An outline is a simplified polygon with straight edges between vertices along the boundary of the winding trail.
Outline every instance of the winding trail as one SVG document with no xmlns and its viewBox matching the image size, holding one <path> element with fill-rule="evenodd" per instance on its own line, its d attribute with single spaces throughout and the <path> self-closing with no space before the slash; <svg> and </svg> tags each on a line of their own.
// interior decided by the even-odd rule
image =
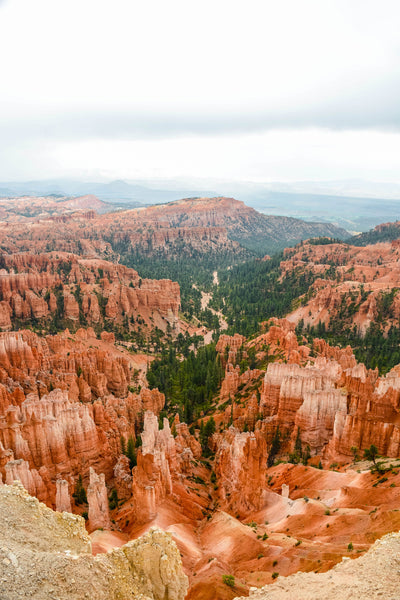
<svg viewBox="0 0 400 600">
<path fill-rule="evenodd" d="M 212 294 L 201 291 L 201 306 L 202 310 L 209 309 L 214 315 L 218 316 L 220 324 L 220 329 L 223 331 L 227 329 L 228 325 L 223 315 L 220 311 L 215 311 L 213 308 L 209 307 L 209 303 L 212 297 Z M 211 343 L 214 330 L 212 330 L 207 332 L 204 336 L 204 345 Z M 218 273 L 215 270 L 213 273 L 213 281 L 214 285 L 219 285 Z"/>
</svg>

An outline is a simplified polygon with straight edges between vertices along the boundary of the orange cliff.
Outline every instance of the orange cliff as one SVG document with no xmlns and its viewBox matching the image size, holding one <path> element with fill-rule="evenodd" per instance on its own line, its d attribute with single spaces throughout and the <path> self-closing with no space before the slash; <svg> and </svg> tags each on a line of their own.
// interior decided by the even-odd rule
<svg viewBox="0 0 400 600">
<path fill-rule="evenodd" d="M 215 464 L 214 468 L 219 485 L 218 490 L 218 495 L 221 508 L 241 515 L 261 509 L 265 505 L 267 495 L 265 478 L 268 452 L 265 437 L 259 430 L 254 433 L 241 433 L 232 427 L 221 434 L 214 434 L 213 444 L 216 449 Z"/>
<path fill-rule="evenodd" d="M 383 294 L 394 290 L 390 316 L 386 319 L 386 329 L 397 323 L 400 316 L 400 299 L 397 294 L 397 290 L 400 286 L 400 247 L 397 241 L 381 242 L 373 245 L 361 247 L 336 243 L 320 245 L 303 242 L 294 249 L 285 249 L 285 260 L 280 263 L 283 275 L 294 272 L 312 274 L 314 281 L 310 287 L 309 296 L 305 303 L 287 317 L 290 322 L 297 323 L 301 320 L 307 325 L 316 325 L 319 321 L 327 326 L 337 318 L 347 318 L 348 324 L 355 325 L 362 334 L 378 319 L 380 301 Z"/>
<path fill-rule="evenodd" d="M 243 254 L 243 249 L 228 237 L 228 229 L 240 222 L 243 226 L 250 220 L 256 221 L 260 217 L 254 210 L 233 199 L 221 198 L 184 200 L 166 204 L 96 215 L 93 211 L 82 212 L 50 218 L 31 218 L 28 226 L 26 221 L 0 222 L 0 240 L 5 251 L 12 253 L 31 252 L 33 246 L 38 253 L 44 253 L 53 250 L 60 252 L 70 252 L 84 256 L 108 259 L 117 262 L 121 251 L 130 253 L 138 251 L 149 256 L 162 253 L 165 257 L 182 251 L 182 241 L 190 255 L 193 250 L 202 252 L 229 251 L 238 255 Z M 2 207 L 0 202 L 0 217 Z"/>
<path fill-rule="evenodd" d="M 135 523 L 146 523 L 155 519 L 160 506 L 166 498 L 178 495 L 181 484 L 186 475 L 192 475 L 190 463 L 201 456 L 201 448 L 199 442 L 189 433 L 187 425 L 179 423 L 179 419 L 175 419 L 174 426 L 176 437 L 172 435 L 168 419 L 163 418 L 163 428 L 159 430 L 158 417 L 150 411 L 145 411 L 143 429 L 141 435 L 142 445 L 137 454 L 137 464 L 132 471 L 132 506 Z"/>
<path fill-rule="evenodd" d="M 68 504 L 65 485 L 61 497 L 60 478 L 67 483 L 69 499 L 74 490 L 76 477 L 81 474 L 88 481 L 90 465 L 99 473 L 104 473 L 108 482 L 114 482 L 114 469 L 121 452 L 121 436 L 127 441 L 130 435 L 135 440 L 140 429 L 143 411 L 150 410 L 157 414 L 164 407 L 165 398 L 159 391 L 142 388 L 138 394 L 128 391 L 131 377 L 135 370 L 135 356 L 117 349 L 112 343 L 97 339 L 92 330 L 79 330 L 75 337 L 66 333 L 41 338 L 29 331 L 1 333 L 0 338 L 0 470 L 4 480 L 20 479 L 30 492 L 51 506 Z"/>
<path fill-rule="evenodd" d="M 394 369 L 387 377 L 378 378 L 376 371 L 367 371 L 363 365 L 354 364 L 343 368 L 337 360 L 320 357 L 314 363 L 301 368 L 297 365 L 273 363 L 269 365 L 263 382 L 260 403 L 260 410 L 264 416 L 284 433 L 291 435 L 291 446 L 293 450 L 296 435 L 299 430 L 302 444 L 310 446 L 311 454 L 321 455 L 327 459 L 347 459 L 352 456 L 352 446 L 361 451 L 373 444 L 377 446 L 381 455 L 396 457 L 400 454 L 399 436 L 400 430 L 397 408 L 399 400 L 398 381 L 398 370 Z M 346 351 L 344 351 L 345 365 L 348 361 Z"/>
<path fill-rule="evenodd" d="M 3 267 L 0 271 L 0 328 L 4 330 L 12 329 L 15 320 L 24 321 L 50 319 L 68 319 L 72 325 L 81 321 L 93 325 L 104 324 L 105 320 L 110 319 L 117 324 L 124 322 L 127 328 L 131 328 L 136 321 L 141 318 L 150 328 L 157 327 L 163 331 L 169 327 L 175 334 L 179 332 L 178 310 L 180 305 L 180 291 L 177 283 L 166 280 L 141 279 L 137 272 L 124 266 L 97 259 L 86 259 L 75 255 L 60 252 L 37 255 L 31 254 L 5 255 L 1 258 Z"/>
<path fill-rule="evenodd" d="M 222 356 L 231 357 L 235 362 L 240 347 L 241 354 L 245 359 L 252 348 L 256 350 L 256 357 L 266 365 L 266 370 L 248 369 L 241 373 L 239 367 L 228 361 L 220 395 L 224 408 L 223 414 L 217 411 L 215 418 L 218 428 L 232 424 L 241 431 L 247 428 L 255 432 L 262 431 L 269 449 L 274 434 L 279 426 L 282 452 L 293 452 L 298 431 L 304 451 L 308 445 L 312 455 L 321 456 L 323 460 L 346 460 L 353 456 L 352 447 L 361 452 L 372 444 L 376 445 L 381 455 L 395 457 L 400 455 L 399 435 L 400 421 L 398 414 L 400 399 L 399 367 L 395 367 L 386 377 L 378 377 L 378 370 L 368 370 L 361 364 L 357 364 L 350 347 L 342 349 L 330 346 L 323 340 L 314 339 L 313 352 L 316 357 L 311 357 L 311 348 L 300 345 L 294 333 L 294 324 L 286 320 L 274 319 L 266 333 L 248 342 L 238 337 L 224 336 L 217 347 Z"/>
</svg>

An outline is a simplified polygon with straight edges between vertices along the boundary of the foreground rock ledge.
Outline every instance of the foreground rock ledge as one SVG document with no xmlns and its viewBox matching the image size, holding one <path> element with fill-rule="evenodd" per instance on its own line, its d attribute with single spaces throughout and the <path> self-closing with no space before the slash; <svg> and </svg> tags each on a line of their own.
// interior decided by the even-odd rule
<svg viewBox="0 0 400 600">
<path fill-rule="evenodd" d="M 283 578 L 278 578 L 274 584 L 250 592 L 250 600 L 376 600 L 374 599 L 399 600 L 400 586 L 400 533 L 393 533 L 385 536 L 374 544 L 365 555 L 355 560 L 345 558 L 331 570 L 322 574 L 310 573 L 299 573 Z M 243 597 L 234 600 L 249 600 Z"/>
<path fill-rule="evenodd" d="M 169 534 L 153 528 L 144 536 L 106 554 L 92 556 L 90 539 L 85 529 L 84 520 L 76 515 L 54 512 L 36 499 L 30 496 L 18 481 L 11 486 L 0 484 L 0 599 L 5 600 L 20 600 L 24 598 L 39 600 L 165 600 L 183 600 L 188 587 L 188 581 L 182 570 L 181 557 Z"/>
</svg>

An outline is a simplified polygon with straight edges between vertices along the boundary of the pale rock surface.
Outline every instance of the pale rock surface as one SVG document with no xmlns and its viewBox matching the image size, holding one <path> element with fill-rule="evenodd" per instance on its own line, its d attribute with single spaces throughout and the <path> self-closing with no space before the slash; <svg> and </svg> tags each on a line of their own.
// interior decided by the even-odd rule
<svg viewBox="0 0 400 600">
<path fill-rule="evenodd" d="M 71 600 L 184 600 L 188 585 L 188 581 L 182 570 L 180 554 L 170 535 L 153 528 L 144 536 L 106 554 L 98 554 L 95 558 L 91 553 L 91 543 L 82 518 L 75 515 L 54 512 L 29 495 L 20 483 L 12 486 L 0 485 L 0 596 L 2 600 L 44 599 Z"/>
<path fill-rule="evenodd" d="M 111 524 L 109 514 L 109 509 L 107 491 L 104 474 L 97 475 L 94 469 L 91 466 L 89 470 L 90 476 L 90 481 L 87 489 L 88 511 L 88 527 L 90 531 L 100 528 L 109 529 L 111 528 Z"/>
<path fill-rule="evenodd" d="M 71 513 L 72 511 L 70 494 L 69 493 L 69 485 L 67 481 L 62 479 L 56 479 L 56 511 L 61 512 L 65 511 Z"/>
</svg>

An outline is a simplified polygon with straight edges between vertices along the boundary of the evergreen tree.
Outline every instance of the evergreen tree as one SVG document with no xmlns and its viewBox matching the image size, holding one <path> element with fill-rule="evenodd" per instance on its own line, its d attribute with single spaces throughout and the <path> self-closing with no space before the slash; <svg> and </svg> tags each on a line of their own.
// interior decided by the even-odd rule
<svg viewBox="0 0 400 600">
<path fill-rule="evenodd" d="M 202 420 L 200 430 L 200 441 L 202 448 L 204 456 L 210 456 L 211 452 L 208 446 L 209 439 L 215 432 L 216 427 L 214 418 L 211 416 L 207 421 L 205 426 Z"/>
<path fill-rule="evenodd" d="M 74 497 L 76 504 L 80 504 L 87 503 L 87 497 L 86 492 L 83 486 L 82 475 L 80 474 L 77 479 L 75 491 L 72 495 Z"/>
<path fill-rule="evenodd" d="M 364 450 L 364 458 L 373 462 L 374 465 L 376 465 L 376 460 L 378 457 L 378 448 L 374 445 L 372 444 L 369 448 Z"/>
<path fill-rule="evenodd" d="M 126 451 L 126 456 L 128 457 L 129 461 L 130 469 L 133 469 L 136 465 L 137 464 L 136 459 L 135 444 L 132 436 L 129 436 Z"/>
<path fill-rule="evenodd" d="M 273 438 L 271 448 L 268 456 L 267 463 L 267 467 L 272 467 L 274 463 L 275 458 L 279 451 L 281 446 L 280 434 L 279 425 L 278 425 Z"/>
</svg>

